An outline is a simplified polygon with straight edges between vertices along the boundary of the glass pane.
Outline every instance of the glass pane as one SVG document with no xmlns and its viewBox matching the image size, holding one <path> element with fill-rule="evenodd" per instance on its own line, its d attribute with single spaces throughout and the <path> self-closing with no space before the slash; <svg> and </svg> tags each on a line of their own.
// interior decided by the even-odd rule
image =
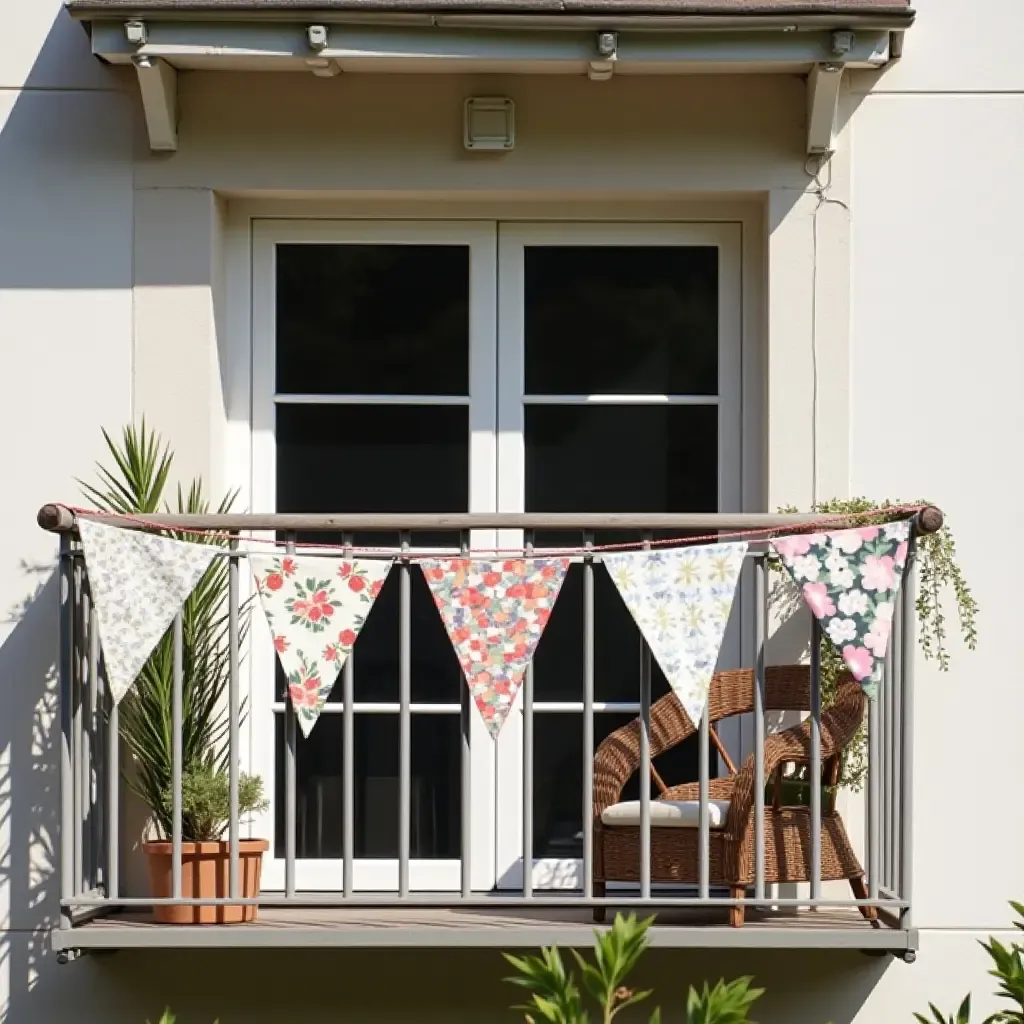
<svg viewBox="0 0 1024 1024">
<path fill-rule="evenodd" d="M 536 713 L 535 720 L 534 781 L 534 857 L 582 858 L 582 782 L 583 720 L 580 714 Z M 698 773 L 699 740 L 696 735 L 654 759 L 655 766 L 664 781 L 670 786 L 696 780 Z M 607 713 L 594 715 L 595 748 L 609 734 L 637 716 Z M 622 800 L 639 799 L 639 778 L 636 772 L 624 788 Z M 713 773 L 716 760 L 712 752 L 709 762 Z"/>
<path fill-rule="evenodd" d="M 526 510 L 532 512 L 715 512 L 718 507 L 718 409 L 713 406 L 536 406 L 526 408 Z M 541 547 L 580 542 L 579 536 L 537 533 L 536 543 Z M 597 543 L 612 543 L 637 539 L 629 536 L 602 534 Z"/>
<path fill-rule="evenodd" d="M 718 394 L 718 250 L 714 247 L 651 246 L 546 246 L 525 248 L 525 365 L 527 394 Z"/>
<path fill-rule="evenodd" d="M 583 566 L 575 563 L 570 569 L 551 617 L 534 656 L 534 686 L 536 701 L 583 701 Z M 603 566 L 597 565 L 594 572 L 595 590 L 595 700 L 605 702 L 639 702 L 641 634 Z M 668 683 L 655 661 L 652 667 L 652 699 L 656 700 L 669 690 Z"/>
<path fill-rule="evenodd" d="M 468 395 L 469 345 L 469 248 L 455 245 L 283 244 L 277 246 L 277 391 L 281 393 L 413 394 Z"/>
<path fill-rule="evenodd" d="M 465 512 L 468 508 L 469 451 L 468 409 L 461 407 L 283 405 L 277 408 L 277 512 Z M 413 544 L 459 546 L 457 533 L 416 534 Z M 398 542 L 395 533 L 360 534 L 356 542 L 368 546 L 393 546 Z M 339 536 L 312 533 L 299 540 L 341 542 Z"/>
<path fill-rule="evenodd" d="M 417 715 L 411 719 L 411 778 L 410 855 L 422 859 L 458 858 L 461 812 L 459 715 Z M 397 715 L 356 715 L 354 763 L 354 851 L 356 858 L 398 858 L 399 719 Z M 342 858 L 343 789 L 342 768 L 343 724 L 341 715 L 322 715 L 308 740 L 297 734 L 296 853 L 298 858 Z M 284 856 L 284 718 L 276 714 L 275 857 Z"/>
</svg>

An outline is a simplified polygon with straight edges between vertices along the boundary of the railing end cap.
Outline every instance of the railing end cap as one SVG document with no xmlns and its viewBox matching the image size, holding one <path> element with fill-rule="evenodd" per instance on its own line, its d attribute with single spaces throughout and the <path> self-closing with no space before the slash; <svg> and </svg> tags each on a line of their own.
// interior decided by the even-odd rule
<svg viewBox="0 0 1024 1024">
<path fill-rule="evenodd" d="M 916 525 L 918 532 L 924 534 L 931 534 L 936 532 L 941 529 L 944 523 L 944 514 L 938 507 L 929 505 L 924 507 L 918 512 Z"/>
<path fill-rule="evenodd" d="M 52 503 L 43 505 L 37 513 L 37 524 L 44 530 L 51 532 L 69 532 L 75 528 L 75 517 L 73 512 L 65 506 Z"/>
</svg>

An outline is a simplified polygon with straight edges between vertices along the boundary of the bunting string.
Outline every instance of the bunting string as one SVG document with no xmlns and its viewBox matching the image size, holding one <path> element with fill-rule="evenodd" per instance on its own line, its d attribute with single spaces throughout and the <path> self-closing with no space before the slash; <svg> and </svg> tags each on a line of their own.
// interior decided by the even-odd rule
<svg viewBox="0 0 1024 1024">
<path fill-rule="evenodd" d="M 549 557 L 584 556 L 612 552 L 681 547 L 734 540 L 769 542 L 776 538 L 797 534 L 821 532 L 854 526 L 862 521 L 884 515 L 896 521 L 917 514 L 927 507 L 921 504 L 899 505 L 853 513 L 834 514 L 790 525 L 730 531 L 715 531 L 706 534 L 585 546 L 568 546 L 533 550 L 525 547 L 492 547 L 470 548 L 460 552 L 460 557 L 478 557 L 528 556 L 542 552 Z M 299 546 L 303 551 L 348 556 L 380 557 L 410 562 L 430 561 L 439 557 L 437 551 L 427 552 L 408 551 L 400 547 L 367 547 L 321 542 L 303 541 Z M 65 507 L 78 517 L 103 517 L 105 521 L 117 520 L 141 529 L 183 537 L 211 537 L 234 538 L 236 533 L 220 529 L 171 529 L 157 521 L 127 514 L 111 513 L 69 505 Z M 244 531 L 237 531 L 238 538 L 248 543 L 284 548 L 289 543 L 273 538 L 253 536 Z M 242 548 L 237 554 L 248 555 Z"/>
</svg>

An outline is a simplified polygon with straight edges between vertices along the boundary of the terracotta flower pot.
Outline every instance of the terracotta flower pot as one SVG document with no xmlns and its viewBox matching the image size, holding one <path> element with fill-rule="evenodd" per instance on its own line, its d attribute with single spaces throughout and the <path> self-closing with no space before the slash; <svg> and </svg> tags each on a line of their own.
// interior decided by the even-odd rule
<svg viewBox="0 0 1024 1024">
<path fill-rule="evenodd" d="M 230 844 L 226 841 L 182 842 L 181 894 L 183 898 L 225 898 L 229 896 Z M 159 924 L 230 924 L 254 921 L 258 915 L 255 904 L 239 905 L 165 905 L 153 906 L 153 918 Z M 142 844 L 147 855 L 151 894 L 156 898 L 172 897 L 172 842 L 155 841 Z M 241 898 L 254 898 L 259 894 L 262 856 L 270 847 L 267 840 L 239 840 L 239 887 Z"/>
</svg>

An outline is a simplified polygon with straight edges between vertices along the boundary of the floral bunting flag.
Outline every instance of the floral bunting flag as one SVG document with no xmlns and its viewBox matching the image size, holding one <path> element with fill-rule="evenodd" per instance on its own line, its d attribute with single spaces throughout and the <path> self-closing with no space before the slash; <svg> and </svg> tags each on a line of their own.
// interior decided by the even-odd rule
<svg viewBox="0 0 1024 1024">
<path fill-rule="evenodd" d="M 745 541 L 683 548 L 606 554 L 601 557 L 612 579 L 678 699 L 695 727 L 703 714 L 748 545 Z"/>
<path fill-rule="evenodd" d="M 550 616 L 569 565 L 568 558 L 519 558 L 502 560 L 439 559 L 422 562 L 423 572 L 465 675 L 472 696 L 493 739 L 497 737 L 511 709 L 526 670 Z"/>
<path fill-rule="evenodd" d="M 78 524 L 108 683 L 115 705 L 126 694 L 186 600 L 216 556 L 217 548 L 210 545 L 189 543 L 142 531 L 102 525 L 83 518 Z"/>
<path fill-rule="evenodd" d="M 250 560 L 260 599 L 273 639 L 274 646 L 286 675 L 289 695 L 304 736 L 309 736 L 391 568 L 392 561 L 292 556 L 252 556 Z"/>
<path fill-rule="evenodd" d="M 874 695 L 882 673 L 898 591 L 902 581 L 910 543 L 911 519 L 879 525 L 822 533 L 787 536 L 773 541 L 772 546 L 791 575 L 811 611 L 853 675 L 869 695 Z"/>
</svg>

